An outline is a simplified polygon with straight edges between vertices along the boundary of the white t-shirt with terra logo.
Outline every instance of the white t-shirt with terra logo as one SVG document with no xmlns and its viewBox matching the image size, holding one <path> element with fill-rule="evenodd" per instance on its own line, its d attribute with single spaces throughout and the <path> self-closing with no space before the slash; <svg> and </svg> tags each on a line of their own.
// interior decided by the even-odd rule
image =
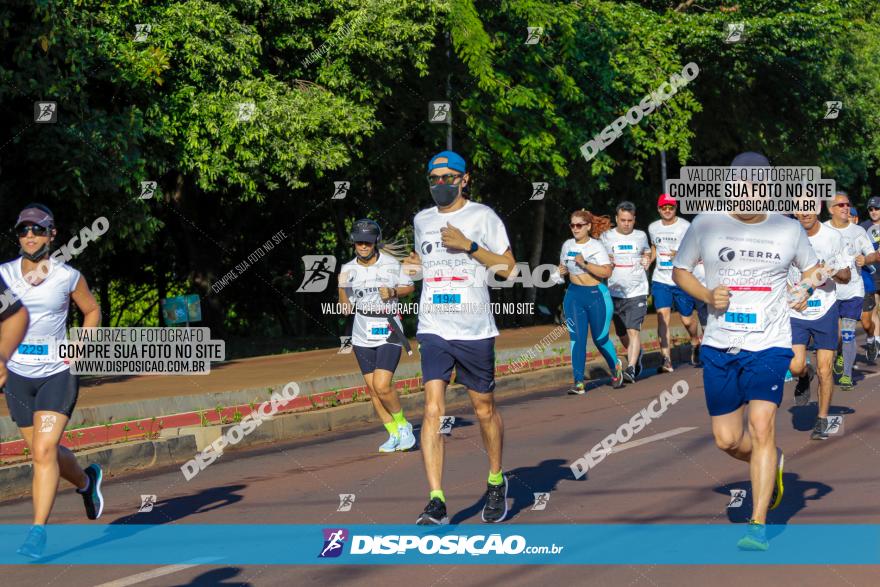
<svg viewBox="0 0 880 587">
<path fill-rule="evenodd" d="M 376 347 L 386 344 L 390 332 L 387 318 L 367 316 L 360 313 L 388 312 L 391 308 L 390 304 L 383 303 L 379 294 L 379 287 L 391 288 L 412 285 L 412 280 L 404 273 L 401 263 L 390 256 L 380 252 L 377 261 L 371 265 L 361 265 L 354 259 L 343 265 L 340 271 L 340 286 L 348 285 L 350 302 L 355 303 L 359 312 L 355 316 L 352 331 L 352 345 L 364 347 Z M 399 316 L 393 317 L 402 332 L 402 327 Z"/>
<path fill-rule="evenodd" d="M 491 309 L 488 283 L 484 277 L 486 270 L 481 263 L 468 255 L 466 251 L 449 251 L 443 246 L 440 230 L 449 224 L 460 230 L 468 240 L 474 241 L 481 247 L 495 254 L 503 254 L 511 247 L 503 222 L 489 206 L 467 200 L 463 207 L 453 212 L 441 213 L 436 206 L 423 210 L 416 215 L 414 221 L 415 250 L 420 255 L 423 281 L 419 309 L 418 334 L 436 334 L 447 340 L 478 340 L 497 336 L 498 332 Z"/>
<path fill-rule="evenodd" d="M 657 255 L 655 267 L 652 278 L 654 282 L 662 283 L 668 285 L 675 285 L 672 276 L 673 262 L 672 251 L 677 251 L 684 236 L 690 226 L 690 222 L 682 218 L 676 217 L 675 222 L 665 226 L 662 220 L 653 221 L 648 227 L 651 243 L 655 246 Z"/>
<path fill-rule="evenodd" d="M 634 230 L 626 235 L 619 233 L 616 227 L 603 233 L 601 239 L 607 251 L 613 258 L 614 269 L 607 282 L 610 296 L 620 298 L 628 298 L 648 295 L 648 281 L 647 272 L 641 263 L 646 251 L 650 254 L 650 247 L 646 233 L 640 230 Z"/>
<path fill-rule="evenodd" d="M 787 288 L 788 269 L 792 264 L 803 272 L 816 265 L 818 260 L 800 223 L 777 214 L 769 214 L 763 221 L 753 224 L 744 223 L 726 214 L 700 214 L 695 219 L 681 243 L 674 260 L 674 266 L 691 272 L 702 258 L 706 273 L 706 288 L 711 289 L 724 284 L 731 290 L 730 303 L 725 312 L 719 312 L 710 307 L 703 344 L 720 349 L 737 348 L 749 351 L 759 351 L 774 347 L 790 348 L 792 343 Z"/>
</svg>

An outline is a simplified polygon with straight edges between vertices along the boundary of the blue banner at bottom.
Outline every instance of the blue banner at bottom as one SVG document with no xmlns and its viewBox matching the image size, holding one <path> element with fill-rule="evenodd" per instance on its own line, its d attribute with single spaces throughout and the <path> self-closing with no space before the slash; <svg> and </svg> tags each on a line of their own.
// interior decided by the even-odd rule
<svg viewBox="0 0 880 587">
<path fill-rule="evenodd" d="M 194 524 L 148 525 L 48 525 L 48 542 L 43 558 L 33 562 L 40 564 L 91 565 L 248 564 L 307 565 L 325 564 L 368 565 L 376 564 L 597 565 L 704 565 L 759 564 L 782 565 L 880 565 L 880 525 L 792 525 L 766 526 L 770 547 L 766 552 L 743 552 L 736 545 L 747 529 L 745 525 L 492 525 L 426 526 L 402 525 L 200 525 Z M 23 564 L 31 561 L 14 553 L 29 531 L 29 525 L 0 525 L 0 564 Z"/>
</svg>

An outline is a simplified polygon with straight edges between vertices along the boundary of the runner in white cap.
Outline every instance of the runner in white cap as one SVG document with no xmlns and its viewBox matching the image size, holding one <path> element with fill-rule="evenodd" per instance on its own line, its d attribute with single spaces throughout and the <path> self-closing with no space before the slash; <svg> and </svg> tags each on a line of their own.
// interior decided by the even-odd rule
<svg viewBox="0 0 880 587">
<path fill-rule="evenodd" d="M 699 365 L 699 349 L 698 320 L 694 314 L 695 300 L 673 282 L 672 278 L 673 262 L 680 243 L 690 225 L 686 219 L 676 217 L 676 200 L 667 194 L 662 194 L 658 199 L 657 207 L 661 218 L 649 225 L 648 231 L 652 244 L 652 258 L 657 259 L 652 279 L 652 294 L 654 306 L 657 312 L 658 332 L 663 360 L 660 371 L 673 372 L 673 367 L 671 357 L 669 332 L 671 324 L 671 313 L 673 309 L 678 310 L 683 325 L 690 336 L 692 348 L 691 364 Z"/>
<path fill-rule="evenodd" d="M 30 204 L 22 210 L 15 225 L 22 256 L 0 266 L 0 276 L 28 309 L 30 321 L 26 336 L 6 365 L 9 371 L 5 394 L 9 411 L 32 455 L 34 524 L 17 553 L 34 558 L 41 557 L 47 540 L 45 527 L 56 497 L 60 476 L 76 486 L 83 498 L 87 517 L 96 520 L 102 513 L 104 502 L 101 492 L 102 469 L 95 463 L 83 470 L 70 450 L 60 445 L 62 435 L 77 401 L 79 385 L 77 376 L 71 374 L 67 363 L 58 357 L 57 344 L 65 340 L 69 304 L 72 299 L 83 315 L 83 327 L 98 327 L 101 319 L 100 308 L 79 271 L 48 256 L 56 233 L 52 211 L 40 204 Z"/>
</svg>

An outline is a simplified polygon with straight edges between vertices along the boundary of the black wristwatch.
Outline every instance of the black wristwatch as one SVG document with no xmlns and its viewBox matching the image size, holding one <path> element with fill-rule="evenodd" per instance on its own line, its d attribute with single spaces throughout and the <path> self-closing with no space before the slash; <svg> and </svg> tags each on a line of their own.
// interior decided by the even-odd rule
<svg viewBox="0 0 880 587">
<path fill-rule="evenodd" d="M 479 245 L 475 242 L 477 241 L 472 241 L 472 242 L 469 248 L 468 255 L 473 255 L 479 249 Z"/>
</svg>

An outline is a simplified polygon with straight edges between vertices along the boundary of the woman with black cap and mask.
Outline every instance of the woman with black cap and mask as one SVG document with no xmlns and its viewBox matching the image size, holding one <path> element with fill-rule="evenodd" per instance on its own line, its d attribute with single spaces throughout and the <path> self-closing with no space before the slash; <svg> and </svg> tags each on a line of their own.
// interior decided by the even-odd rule
<svg viewBox="0 0 880 587">
<path fill-rule="evenodd" d="M 57 355 L 57 345 L 65 340 L 69 304 L 72 299 L 83 315 L 83 328 L 99 327 L 101 319 L 100 309 L 85 280 L 77 270 L 64 263 L 50 257 L 50 246 L 57 233 L 51 211 L 41 204 L 30 204 L 21 211 L 15 226 L 21 249 L 21 257 L 0 265 L 0 276 L 30 312 L 30 323 L 24 339 L 6 365 L 9 372 L 5 393 L 10 415 L 18 426 L 32 456 L 34 480 L 33 485 L 34 524 L 18 553 L 35 559 L 41 556 L 46 543 L 46 524 L 55 500 L 60 476 L 72 483 L 83 498 L 88 519 L 97 519 L 103 511 L 103 498 L 101 493 L 102 469 L 95 463 L 83 470 L 70 450 L 60 445 L 60 440 L 77 401 L 79 385 L 77 376 L 70 373 L 69 365 Z"/>
<path fill-rule="evenodd" d="M 342 266 L 339 278 L 339 299 L 349 312 L 355 312 L 351 340 L 356 358 L 370 392 L 372 404 L 389 434 L 389 439 L 379 447 L 379 452 L 386 453 L 411 450 L 416 442 L 411 424 L 405 419 L 397 392 L 392 386 L 392 378 L 401 357 L 401 345 L 411 354 L 399 317 L 390 305 L 414 290 L 413 281 L 403 273 L 399 259 L 405 254 L 398 243 L 383 243 L 380 225 L 371 219 L 360 219 L 353 224 L 350 235 L 355 251 L 355 258 Z"/>
</svg>

